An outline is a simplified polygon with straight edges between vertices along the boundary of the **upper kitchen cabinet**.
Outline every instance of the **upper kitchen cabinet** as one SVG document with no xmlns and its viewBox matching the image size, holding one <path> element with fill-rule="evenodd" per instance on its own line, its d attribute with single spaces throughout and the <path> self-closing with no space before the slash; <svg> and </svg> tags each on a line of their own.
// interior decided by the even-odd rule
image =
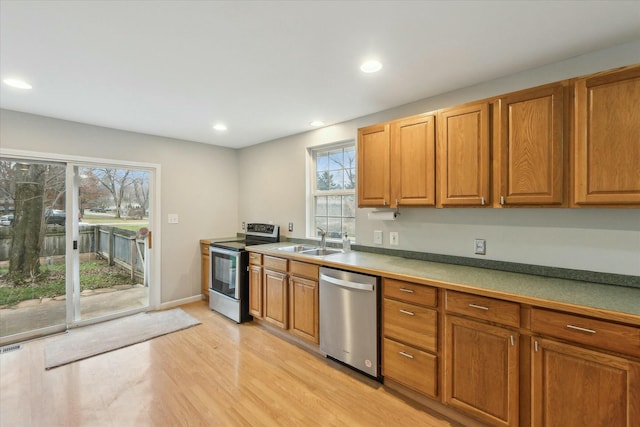
<svg viewBox="0 0 640 427">
<path fill-rule="evenodd" d="M 493 149 L 494 207 L 515 206 L 566 206 L 565 164 L 568 160 L 566 145 L 565 102 L 568 83 L 566 81 L 500 96 L 494 103 L 493 116 Z"/>
<path fill-rule="evenodd" d="M 369 207 L 388 206 L 390 202 L 390 166 L 389 162 L 390 154 L 390 128 L 388 123 L 369 126 L 358 130 L 358 207 Z"/>
<path fill-rule="evenodd" d="M 575 122 L 573 152 L 573 202 L 575 206 L 608 205 L 628 206 L 640 204 L 640 66 L 636 65 L 577 79 L 575 83 Z"/>
<path fill-rule="evenodd" d="M 359 130 L 358 153 L 358 206 L 365 207 L 434 206 L 435 201 L 435 118 L 432 114 L 422 114 L 387 123 L 370 126 Z"/>
<path fill-rule="evenodd" d="M 429 113 L 391 122 L 391 202 L 395 207 L 404 206 L 435 206 L 435 117 Z"/>
<path fill-rule="evenodd" d="M 437 118 L 437 130 L 438 134 L 437 151 L 438 207 L 457 206 L 486 206 L 489 202 L 490 178 L 490 155 L 489 102 L 480 102 L 439 110 Z"/>
</svg>

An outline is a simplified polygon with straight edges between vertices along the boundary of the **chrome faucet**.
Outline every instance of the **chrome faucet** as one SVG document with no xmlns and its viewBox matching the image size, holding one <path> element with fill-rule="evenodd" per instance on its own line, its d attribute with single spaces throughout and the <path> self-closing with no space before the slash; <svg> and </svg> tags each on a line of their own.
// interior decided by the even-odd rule
<svg viewBox="0 0 640 427">
<path fill-rule="evenodd" d="M 326 236 L 327 232 L 323 229 L 319 227 L 316 228 L 320 231 L 321 238 L 321 242 L 320 242 L 322 250 L 326 249 Z"/>
</svg>

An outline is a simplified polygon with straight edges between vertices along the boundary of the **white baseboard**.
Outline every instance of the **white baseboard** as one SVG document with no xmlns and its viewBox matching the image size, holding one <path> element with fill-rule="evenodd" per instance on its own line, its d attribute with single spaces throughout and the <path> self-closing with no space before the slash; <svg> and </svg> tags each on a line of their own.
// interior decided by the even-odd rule
<svg viewBox="0 0 640 427">
<path fill-rule="evenodd" d="M 161 303 L 159 307 L 158 306 L 158 310 L 163 310 L 194 302 L 200 301 L 204 298 L 203 297 L 202 295 L 196 295 L 194 296 L 177 300 L 169 301 L 170 302 Z"/>
</svg>

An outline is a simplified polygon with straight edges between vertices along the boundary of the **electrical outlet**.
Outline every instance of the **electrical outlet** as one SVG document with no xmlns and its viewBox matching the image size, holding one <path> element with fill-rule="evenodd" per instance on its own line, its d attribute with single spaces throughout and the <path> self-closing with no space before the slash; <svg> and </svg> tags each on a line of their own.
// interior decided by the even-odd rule
<svg viewBox="0 0 640 427">
<path fill-rule="evenodd" d="M 389 235 L 389 244 L 395 246 L 399 245 L 399 233 L 397 232 L 390 232 Z"/>
<path fill-rule="evenodd" d="M 375 230 L 374 233 L 373 243 L 381 245 L 383 242 L 383 232 L 379 230 Z"/>
<path fill-rule="evenodd" d="M 483 239 L 475 239 L 474 244 L 474 252 L 475 254 L 484 255 L 486 254 L 486 241 Z"/>
<path fill-rule="evenodd" d="M 244 221 L 243 221 L 241 225 L 241 229 L 244 231 L 246 227 L 246 225 Z"/>
<path fill-rule="evenodd" d="M 288 231 L 291 232 L 293 231 L 293 222 L 289 222 L 288 227 Z"/>
<path fill-rule="evenodd" d="M 178 214 L 168 214 L 168 223 L 171 224 L 178 224 L 179 222 L 179 218 Z"/>
</svg>

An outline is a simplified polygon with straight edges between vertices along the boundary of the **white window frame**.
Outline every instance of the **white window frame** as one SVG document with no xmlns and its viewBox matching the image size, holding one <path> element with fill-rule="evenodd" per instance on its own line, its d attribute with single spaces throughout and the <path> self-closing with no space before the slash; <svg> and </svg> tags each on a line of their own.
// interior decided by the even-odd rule
<svg viewBox="0 0 640 427">
<path fill-rule="evenodd" d="M 307 228 L 306 237 L 312 239 L 319 239 L 315 225 L 315 197 L 321 195 L 333 195 L 337 196 L 354 195 L 354 200 L 357 204 L 356 196 L 357 182 L 353 189 L 345 190 L 317 190 L 316 185 L 316 158 L 318 152 L 330 151 L 342 148 L 353 147 L 356 161 L 354 167 L 356 170 L 356 182 L 357 180 L 357 149 L 355 140 L 348 140 L 321 145 L 319 145 L 308 148 L 307 187 Z M 353 235 L 349 234 L 349 239 L 355 243 L 355 230 Z M 342 239 L 332 238 L 327 238 L 327 240 L 338 241 Z M 354 224 L 356 220 L 356 216 L 354 213 Z M 357 209 L 356 205 L 353 209 Z"/>
</svg>

